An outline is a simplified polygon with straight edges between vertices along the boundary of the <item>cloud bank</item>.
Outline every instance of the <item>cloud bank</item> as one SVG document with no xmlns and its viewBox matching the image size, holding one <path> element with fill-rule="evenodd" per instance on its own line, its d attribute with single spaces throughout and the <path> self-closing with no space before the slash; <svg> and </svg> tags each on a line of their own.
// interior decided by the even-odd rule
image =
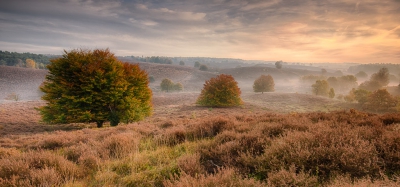
<svg viewBox="0 0 400 187">
<path fill-rule="evenodd" d="M 400 0 L 366 0 L 362 1 L 346 0 L 306 0 L 302 1 L 292 0 L 250 0 L 246 1 L 236 0 L 170 0 L 160 1 L 122 0 L 16 0 L 10 1 L 0 0 L 0 40 L 1 50 L 53 54 L 61 54 L 64 49 L 69 50 L 77 48 L 109 48 L 118 55 L 125 56 L 131 55 L 189 56 L 222 57 L 264 60 L 280 60 L 296 62 L 349 62 L 372 63 L 400 63 Z"/>
</svg>

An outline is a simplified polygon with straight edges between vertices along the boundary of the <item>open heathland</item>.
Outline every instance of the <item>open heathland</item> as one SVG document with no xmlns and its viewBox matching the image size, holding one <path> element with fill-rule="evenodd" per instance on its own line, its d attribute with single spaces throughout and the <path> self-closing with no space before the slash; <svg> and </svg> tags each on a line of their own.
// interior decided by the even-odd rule
<svg viewBox="0 0 400 187">
<path fill-rule="evenodd" d="M 242 94 L 243 105 L 235 107 L 225 108 L 199 107 L 195 103 L 200 93 L 194 90 L 201 89 L 203 83 L 194 83 L 188 78 L 186 83 L 182 81 L 183 86 L 193 87 L 193 91 L 170 93 L 156 91 L 160 82 L 149 85 L 154 88 L 152 103 L 154 108 L 153 115 L 143 121 L 111 127 L 106 123 L 103 128 L 96 128 L 96 124 L 84 124 L 48 125 L 41 122 L 39 113 L 35 108 L 45 105 L 44 101 L 39 100 L 40 95 L 35 95 L 34 99 L 2 100 L 0 104 L 0 186 L 400 186 L 400 114 L 393 111 L 379 114 L 360 111 L 357 105 L 339 100 L 302 93 L 289 93 L 275 92 L 262 94 L 244 90 Z M 203 74 L 199 71 L 186 68 L 188 72 L 194 72 L 199 75 L 186 75 L 181 77 L 200 76 L 207 76 L 212 73 Z M 180 79 L 179 72 L 169 77 L 177 83 Z M 17 74 L 22 77 L 18 80 L 34 80 L 23 76 L 28 74 Z M 165 77 L 158 74 L 156 78 L 160 81 Z M 12 88 L 3 82 L 2 88 Z M 21 86 L 27 82 L 21 81 Z"/>
</svg>

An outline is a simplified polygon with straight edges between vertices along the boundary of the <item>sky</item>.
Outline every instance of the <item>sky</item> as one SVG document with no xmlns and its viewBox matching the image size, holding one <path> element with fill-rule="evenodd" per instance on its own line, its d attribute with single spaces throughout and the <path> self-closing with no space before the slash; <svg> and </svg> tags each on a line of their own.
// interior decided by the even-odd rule
<svg viewBox="0 0 400 187">
<path fill-rule="evenodd" d="M 62 54 L 64 50 L 108 48 L 118 56 L 152 56 L 238 58 L 246 60 L 257 60 L 314 63 L 320 62 L 391 63 L 400 64 L 400 0 L 365 0 L 361 1 L 347 0 L 153 0 L 0 0 L 0 50 L 44 54 Z"/>
</svg>

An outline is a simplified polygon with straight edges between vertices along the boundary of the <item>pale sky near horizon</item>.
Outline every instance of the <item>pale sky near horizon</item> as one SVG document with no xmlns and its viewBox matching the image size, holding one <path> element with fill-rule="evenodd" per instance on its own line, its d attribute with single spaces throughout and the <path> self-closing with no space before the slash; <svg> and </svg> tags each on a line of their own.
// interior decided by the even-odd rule
<svg viewBox="0 0 400 187">
<path fill-rule="evenodd" d="M 43 54 L 62 54 L 63 50 L 70 50 L 78 48 L 90 49 L 101 48 L 108 48 L 118 56 L 164 56 L 238 58 L 246 60 L 265 60 L 269 61 L 282 60 L 288 62 L 345 62 L 368 63 L 393 63 L 400 64 L 400 0 L 366 0 L 362 1 L 348 0 L 207 0 L 38 0 L 0 0 L 0 50 L 6 51 L 27 52 Z"/>
</svg>

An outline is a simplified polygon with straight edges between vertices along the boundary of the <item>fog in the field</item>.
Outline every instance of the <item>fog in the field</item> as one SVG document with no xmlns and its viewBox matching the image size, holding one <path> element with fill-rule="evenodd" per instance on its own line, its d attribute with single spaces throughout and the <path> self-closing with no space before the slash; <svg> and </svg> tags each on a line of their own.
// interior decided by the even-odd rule
<svg viewBox="0 0 400 187">
<path fill-rule="evenodd" d="M 0 102 L 21 101 L 36 100 L 40 100 L 42 93 L 39 89 L 39 87 L 45 79 L 45 75 L 47 74 L 47 70 L 41 70 L 25 68 L 14 67 L 0 66 Z"/>
<path fill-rule="evenodd" d="M 262 75 L 272 75 L 275 84 L 274 93 L 293 93 L 312 94 L 312 86 L 316 80 L 321 79 L 327 80 L 335 90 L 336 96 L 341 95 L 347 95 L 352 88 L 357 88 L 362 84 L 369 81 L 372 75 L 377 73 L 383 68 L 387 68 L 389 75 L 389 83 L 385 88 L 394 95 L 400 94 L 400 65 L 392 64 L 361 64 L 347 63 L 304 64 L 284 62 L 282 68 L 277 68 L 274 63 L 248 63 L 244 62 L 236 63 L 206 63 L 209 67 L 209 71 L 201 71 L 197 68 L 193 67 L 193 62 L 187 61 L 185 66 L 174 64 L 160 64 L 145 62 L 139 62 L 140 67 L 148 72 L 149 77 L 155 78 L 155 81 L 148 84 L 155 94 L 163 93 L 160 88 L 161 81 L 165 78 L 171 79 L 173 82 L 182 84 L 184 88 L 182 92 L 187 92 L 200 93 L 205 81 L 220 74 L 228 74 L 233 76 L 238 83 L 239 88 L 243 94 L 258 94 L 253 92 L 253 85 L 255 80 Z M 33 100 L 40 100 L 43 93 L 39 89 L 39 87 L 45 79 L 46 70 L 38 70 L 34 69 L 0 66 L 0 102 L 22 101 Z M 345 76 L 357 78 L 355 82 L 350 82 L 348 86 L 346 82 L 339 82 Z M 336 85 L 332 84 L 332 80 L 337 81 Z M 132 63 L 138 63 L 137 61 Z"/>
</svg>

